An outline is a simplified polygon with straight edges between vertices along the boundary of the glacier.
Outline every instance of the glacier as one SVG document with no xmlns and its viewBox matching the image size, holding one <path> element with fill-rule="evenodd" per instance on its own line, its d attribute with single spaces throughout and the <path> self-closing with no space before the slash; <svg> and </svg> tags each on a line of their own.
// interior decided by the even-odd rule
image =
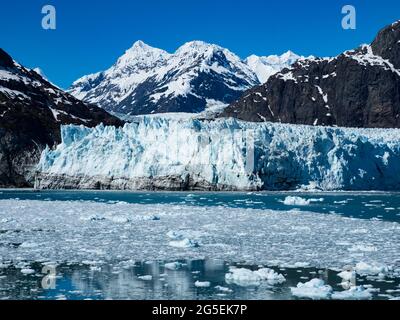
<svg viewBox="0 0 400 320">
<path fill-rule="evenodd" d="M 72 125 L 61 126 L 62 143 L 54 148 L 45 148 L 37 168 L 37 177 L 41 188 L 115 189 L 126 190 L 213 190 L 236 191 L 272 190 L 321 190 L 325 191 L 344 190 L 382 190 L 389 191 L 400 190 L 400 131 L 396 129 L 360 129 L 294 125 L 275 123 L 249 123 L 230 118 L 217 120 L 166 118 L 159 116 L 142 116 L 120 128 L 100 125 L 94 128 Z"/>
</svg>

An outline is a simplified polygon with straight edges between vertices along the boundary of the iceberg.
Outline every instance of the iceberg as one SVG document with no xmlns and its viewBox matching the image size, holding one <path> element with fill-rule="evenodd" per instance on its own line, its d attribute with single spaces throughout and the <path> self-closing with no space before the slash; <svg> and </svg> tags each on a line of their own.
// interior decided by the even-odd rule
<svg viewBox="0 0 400 320">
<path fill-rule="evenodd" d="M 317 279 L 315 278 L 308 282 L 304 283 L 298 283 L 296 287 L 290 287 L 293 296 L 300 298 L 307 298 L 315 300 L 328 299 L 330 298 L 333 291 L 332 287 L 328 285 L 321 279 Z"/>
<path fill-rule="evenodd" d="M 274 123 L 249 123 L 230 118 L 211 120 L 150 117 L 144 116 L 120 128 L 100 125 L 94 128 L 72 125 L 61 126 L 62 143 L 55 148 L 47 148 L 43 151 L 37 170 L 41 188 L 119 189 L 142 190 L 222 190 L 226 191 L 283 190 L 303 190 L 309 188 L 326 191 L 345 190 L 383 190 L 387 191 L 400 190 L 400 129 L 364 129 L 320 127 Z"/>
</svg>

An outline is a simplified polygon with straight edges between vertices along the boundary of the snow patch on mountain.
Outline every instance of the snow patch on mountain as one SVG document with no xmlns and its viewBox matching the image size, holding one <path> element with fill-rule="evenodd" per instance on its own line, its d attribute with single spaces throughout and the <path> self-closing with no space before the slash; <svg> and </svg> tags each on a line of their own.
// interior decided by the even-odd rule
<svg viewBox="0 0 400 320">
<path fill-rule="evenodd" d="M 291 51 L 289 51 L 279 56 L 278 55 L 264 56 L 251 55 L 244 61 L 256 75 L 260 83 L 265 83 L 273 75 L 279 72 L 284 69 L 289 67 L 302 57 L 296 54 Z"/>
</svg>

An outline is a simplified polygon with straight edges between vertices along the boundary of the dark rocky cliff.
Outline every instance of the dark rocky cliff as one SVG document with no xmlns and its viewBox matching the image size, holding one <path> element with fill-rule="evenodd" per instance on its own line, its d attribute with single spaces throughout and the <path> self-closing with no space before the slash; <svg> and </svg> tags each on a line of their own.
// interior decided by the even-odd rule
<svg viewBox="0 0 400 320">
<path fill-rule="evenodd" d="M 60 142 L 60 124 L 77 124 L 92 127 L 102 123 L 110 125 L 122 125 L 121 121 L 96 106 L 83 103 L 51 84 L 35 72 L 22 67 L 11 58 L 4 50 L 0 49 L 0 187 L 28 187 L 32 185 L 34 167 L 38 161 L 42 150 L 47 145 L 52 146 Z"/>
<path fill-rule="evenodd" d="M 290 68 L 286 69 L 272 77 L 264 84 L 248 91 L 237 101 L 224 110 L 220 117 L 233 117 L 248 121 L 259 122 L 268 121 L 297 124 L 354 127 L 400 128 L 400 21 L 387 27 L 381 31 L 371 45 L 366 45 L 354 50 L 348 51 L 334 58 L 324 58 L 301 59 Z"/>
</svg>

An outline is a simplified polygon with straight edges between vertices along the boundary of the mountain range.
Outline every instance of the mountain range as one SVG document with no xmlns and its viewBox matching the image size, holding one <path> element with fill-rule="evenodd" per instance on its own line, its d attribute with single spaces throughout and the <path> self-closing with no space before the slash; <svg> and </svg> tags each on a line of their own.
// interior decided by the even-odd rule
<svg viewBox="0 0 400 320">
<path fill-rule="evenodd" d="M 61 142 L 61 126 L 71 124 L 95 127 L 101 123 L 118 127 L 126 123 L 110 113 L 130 115 L 177 112 L 198 113 L 215 106 L 220 106 L 218 113 L 211 115 L 208 120 L 231 117 L 252 122 L 273 122 L 308 125 L 371 128 L 400 128 L 400 20 L 382 29 L 371 44 L 364 45 L 331 58 L 301 57 L 289 51 L 281 56 L 258 57 L 251 56 L 243 60 L 228 50 L 218 46 L 199 41 L 187 43 L 171 54 L 138 41 L 108 70 L 81 78 L 75 82 L 67 93 L 47 80 L 40 69 L 27 69 L 0 48 L 0 187 L 21 187 L 32 186 L 34 172 L 42 152 L 47 146 L 51 148 Z"/>
<path fill-rule="evenodd" d="M 73 83 L 69 91 L 75 97 L 87 102 L 97 104 L 106 110 L 112 112 L 131 115 L 174 112 L 182 112 L 197 113 L 216 105 L 226 105 L 236 100 L 247 90 L 264 82 L 272 75 L 295 62 L 300 57 L 290 51 L 280 56 L 259 57 L 254 55 L 242 61 L 237 55 L 227 49 L 200 41 L 189 42 L 180 47 L 175 53 L 171 54 L 163 50 L 151 47 L 142 41 L 138 41 L 107 70 L 83 77 Z"/>
</svg>

